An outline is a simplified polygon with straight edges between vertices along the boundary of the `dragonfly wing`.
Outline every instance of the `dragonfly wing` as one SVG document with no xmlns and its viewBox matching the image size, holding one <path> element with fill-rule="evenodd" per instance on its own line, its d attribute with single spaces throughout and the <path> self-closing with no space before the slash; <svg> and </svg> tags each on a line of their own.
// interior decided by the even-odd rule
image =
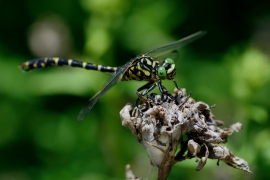
<svg viewBox="0 0 270 180">
<path fill-rule="evenodd" d="M 167 44 L 157 48 L 151 50 L 144 53 L 145 55 L 152 56 L 152 57 L 160 59 L 160 57 L 164 57 L 169 54 L 176 51 L 176 50 L 201 37 L 207 33 L 204 31 L 200 31 L 198 32 L 193 34 L 177 41 Z"/>
<path fill-rule="evenodd" d="M 84 107 L 80 112 L 77 118 L 80 121 L 84 119 L 89 113 L 95 104 L 98 100 L 100 98 L 110 89 L 120 81 L 121 81 L 122 77 L 126 70 L 132 62 L 133 61 L 129 62 L 123 66 L 120 67 L 113 73 L 111 75 L 107 80 L 100 91 L 96 94 L 88 101 Z"/>
<path fill-rule="evenodd" d="M 178 59 L 179 55 L 179 51 L 178 50 L 175 50 L 171 51 L 167 53 L 158 54 L 155 56 L 151 56 L 156 60 L 157 60 L 162 63 L 166 58 L 170 58 L 174 60 Z"/>
</svg>

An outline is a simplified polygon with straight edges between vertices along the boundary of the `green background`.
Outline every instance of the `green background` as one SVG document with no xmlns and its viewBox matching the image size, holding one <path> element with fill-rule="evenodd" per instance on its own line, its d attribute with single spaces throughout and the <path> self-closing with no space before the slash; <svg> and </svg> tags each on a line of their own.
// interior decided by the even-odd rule
<svg viewBox="0 0 270 180">
<path fill-rule="evenodd" d="M 18 64 L 33 58 L 49 56 L 57 56 L 111 66 L 120 66 L 135 56 L 148 50 L 179 39 L 201 30 L 207 30 L 209 34 L 180 50 L 180 56 L 177 62 L 177 81 L 179 86 L 187 89 L 195 100 L 217 105 L 213 111 L 217 119 L 225 121 L 225 126 L 238 122 L 243 123 L 243 130 L 231 136 L 226 146 L 230 148 L 234 154 L 246 160 L 254 174 L 249 174 L 232 168 L 223 163 L 216 167 L 216 161 L 209 160 L 201 172 L 195 171 L 196 166 L 195 159 L 185 161 L 175 165 L 169 179 L 251 179 L 270 179 L 270 125 L 269 121 L 270 103 L 269 99 L 270 85 L 270 1 L 244 1 L 208 0 L 204 1 L 154 0 L 79 0 L 45 0 L 0 0 L 0 153 L 0 179 L 24 180 L 33 179 L 47 180 L 56 179 L 76 179 L 80 180 L 93 179 L 124 179 L 125 165 L 129 163 L 137 176 L 147 178 L 151 169 L 147 154 L 129 131 L 121 125 L 119 112 L 126 103 L 134 103 L 136 99 L 136 91 L 144 82 L 121 82 L 111 89 L 104 97 L 99 100 L 85 120 L 81 122 L 76 121 L 77 114 L 90 97 L 100 90 L 108 75 L 100 72 L 87 71 L 79 68 L 61 67 L 51 68 L 24 73 L 18 68 Z M 165 85 L 172 93 L 174 86 L 172 82 L 166 80 Z"/>
</svg>

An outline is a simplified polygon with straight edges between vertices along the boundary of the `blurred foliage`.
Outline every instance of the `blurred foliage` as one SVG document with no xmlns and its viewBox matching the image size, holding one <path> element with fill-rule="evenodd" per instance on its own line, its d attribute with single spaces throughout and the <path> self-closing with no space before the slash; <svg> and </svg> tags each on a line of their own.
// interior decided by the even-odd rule
<svg viewBox="0 0 270 180">
<path fill-rule="evenodd" d="M 26 60 L 41 56 L 58 56 L 112 66 L 122 65 L 137 55 L 150 49 L 181 38 L 200 30 L 208 30 L 208 35 L 181 49 L 177 65 L 178 73 L 176 80 L 180 86 L 192 92 L 193 97 L 210 105 L 217 104 L 214 112 L 217 118 L 223 120 L 228 127 L 231 123 L 239 122 L 243 123 L 243 130 L 231 137 L 226 145 L 238 156 L 248 161 L 253 175 L 231 168 L 222 163 L 218 167 L 215 162 L 209 160 L 205 168 L 200 172 L 195 172 L 195 159 L 180 163 L 174 167 L 169 179 L 225 179 L 269 179 L 270 159 L 270 124 L 269 120 L 270 104 L 269 98 L 270 86 L 270 20 L 269 1 L 208 1 L 151 0 L 146 1 L 140 0 L 127 1 L 121 0 L 61 0 L 57 1 L 47 0 L 27 0 L 23 1 L 9 0 L 1 0 L 0 5 L 0 70 L 1 74 L 0 103 L 0 179 L 14 179 L 18 180 L 35 179 L 82 179 L 124 179 L 125 165 L 129 163 L 137 176 L 147 178 L 151 169 L 146 153 L 127 129 L 121 126 L 119 111 L 128 102 L 134 103 L 136 99 L 135 92 L 144 82 L 121 82 L 100 99 L 87 118 L 81 122 L 76 121 L 77 114 L 88 98 L 99 91 L 108 75 L 74 68 L 60 67 L 45 69 L 23 74 L 16 66 Z M 173 82 L 164 82 L 168 89 L 173 90 Z"/>
</svg>

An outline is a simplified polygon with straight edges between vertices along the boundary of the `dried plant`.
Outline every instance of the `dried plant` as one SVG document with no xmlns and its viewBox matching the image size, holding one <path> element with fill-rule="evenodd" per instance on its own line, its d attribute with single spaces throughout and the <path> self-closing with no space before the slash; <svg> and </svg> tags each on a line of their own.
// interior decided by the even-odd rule
<svg viewBox="0 0 270 180">
<path fill-rule="evenodd" d="M 132 107 L 132 105 L 128 104 L 122 109 L 120 113 L 122 121 L 122 125 L 128 128 L 136 137 L 139 143 L 143 145 L 149 156 L 151 164 L 158 168 L 158 180 L 165 180 L 169 175 L 174 164 L 187 159 L 195 158 L 198 163 L 196 170 L 200 171 L 207 162 L 208 158 L 224 162 L 230 166 L 251 173 L 249 169 L 248 163 L 244 160 L 234 155 L 227 147 L 220 145 L 222 143 L 226 143 L 229 136 L 234 132 L 238 132 L 242 127 L 241 123 L 236 123 L 227 128 L 221 128 L 224 122 L 215 119 L 211 111 L 212 107 L 203 102 L 197 102 L 188 95 L 186 95 L 186 89 L 175 89 L 174 94 L 162 95 L 162 96 L 153 94 L 149 97 L 146 98 L 138 95 L 142 103 L 139 107 Z M 126 175 L 126 179 L 139 179 L 134 176 L 129 166 L 127 166 Z"/>
</svg>

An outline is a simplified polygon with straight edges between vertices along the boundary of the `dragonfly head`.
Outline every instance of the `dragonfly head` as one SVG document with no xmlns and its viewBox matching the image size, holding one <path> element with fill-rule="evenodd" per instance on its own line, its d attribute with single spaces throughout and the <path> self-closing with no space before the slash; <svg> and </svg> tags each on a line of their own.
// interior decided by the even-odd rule
<svg viewBox="0 0 270 180">
<path fill-rule="evenodd" d="M 158 67 L 157 74 L 160 79 L 168 79 L 170 80 L 174 78 L 176 74 L 176 70 L 174 60 L 170 58 L 166 58 L 164 62 L 161 66 Z"/>
</svg>

